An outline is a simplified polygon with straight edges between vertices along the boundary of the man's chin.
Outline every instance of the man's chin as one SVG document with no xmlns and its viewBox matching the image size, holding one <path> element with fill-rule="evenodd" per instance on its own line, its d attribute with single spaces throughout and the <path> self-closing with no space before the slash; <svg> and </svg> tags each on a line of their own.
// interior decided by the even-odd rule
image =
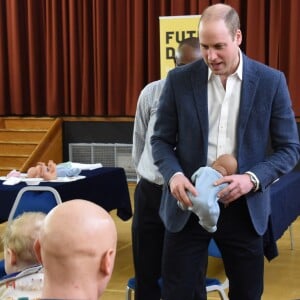
<svg viewBox="0 0 300 300">
<path fill-rule="evenodd" d="M 218 76 L 224 75 L 224 71 L 219 69 L 211 69 L 212 73 L 215 75 L 220 75 Z"/>
<path fill-rule="evenodd" d="M 222 75 L 224 72 L 224 70 L 221 65 L 216 65 L 214 66 L 210 65 L 210 68 L 212 72 L 216 75 Z"/>
</svg>

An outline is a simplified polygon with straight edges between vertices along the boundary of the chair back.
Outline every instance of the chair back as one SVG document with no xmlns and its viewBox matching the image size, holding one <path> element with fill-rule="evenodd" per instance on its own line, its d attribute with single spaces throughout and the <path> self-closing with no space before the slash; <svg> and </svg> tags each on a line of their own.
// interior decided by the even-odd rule
<svg viewBox="0 0 300 300">
<path fill-rule="evenodd" d="M 43 212 L 47 214 L 51 209 L 62 202 L 59 194 L 55 188 L 47 186 L 28 186 L 21 189 L 18 193 L 11 210 L 8 218 L 8 222 L 14 219 L 18 216 L 25 212 Z"/>
</svg>

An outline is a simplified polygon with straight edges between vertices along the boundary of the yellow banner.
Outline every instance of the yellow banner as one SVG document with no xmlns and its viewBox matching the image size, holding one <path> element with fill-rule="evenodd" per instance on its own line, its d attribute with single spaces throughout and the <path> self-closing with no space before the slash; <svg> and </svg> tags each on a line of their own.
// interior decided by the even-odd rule
<svg viewBox="0 0 300 300">
<path fill-rule="evenodd" d="M 175 60 L 174 62 L 175 52 L 179 43 L 184 39 L 191 37 L 198 37 L 198 26 L 200 18 L 200 15 L 190 15 L 188 16 L 171 16 L 159 17 L 160 31 L 160 48 L 161 74 L 161 78 L 165 78 L 169 70 L 175 67 Z"/>
</svg>

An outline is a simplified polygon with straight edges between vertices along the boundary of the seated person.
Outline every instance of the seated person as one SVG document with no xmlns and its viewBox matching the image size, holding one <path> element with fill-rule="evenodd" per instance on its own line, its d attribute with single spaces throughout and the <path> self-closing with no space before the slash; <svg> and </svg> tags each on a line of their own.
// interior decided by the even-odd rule
<svg viewBox="0 0 300 300">
<path fill-rule="evenodd" d="M 188 209 L 193 212 L 198 216 L 200 225 L 209 232 L 214 232 L 218 229 L 216 225 L 219 217 L 220 211 L 217 194 L 220 191 L 225 188 L 226 184 L 215 186 L 214 182 L 221 177 L 234 174 L 237 170 L 237 162 L 234 156 L 227 154 L 223 154 L 217 158 L 210 167 L 200 167 L 192 176 L 192 180 L 197 190 L 198 194 L 197 196 L 194 196 L 190 193 L 188 193 L 193 206 L 189 207 L 184 207 L 182 203 L 178 202 L 178 206 L 184 210 Z"/>
<path fill-rule="evenodd" d="M 40 235 L 35 244 L 35 249 L 37 256 L 44 268 L 44 284 L 41 298 L 50 299 L 83 299 L 98 300 L 104 291 L 111 277 L 114 265 L 116 251 L 117 235 L 116 227 L 114 222 L 110 215 L 101 207 L 89 201 L 79 199 L 75 199 L 62 203 L 51 210 L 48 214 L 41 230 Z"/>
<path fill-rule="evenodd" d="M 33 247 L 43 222 L 46 215 L 44 213 L 36 212 L 25 212 L 9 223 L 7 223 L 7 226 L 2 238 L 4 250 L 4 263 L 6 275 L 0 278 L 0 299 L 18 299 L 18 297 L 27 297 L 30 299 L 34 299 L 41 295 L 43 280 L 42 266 L 38 262 Z"/>
</svg>

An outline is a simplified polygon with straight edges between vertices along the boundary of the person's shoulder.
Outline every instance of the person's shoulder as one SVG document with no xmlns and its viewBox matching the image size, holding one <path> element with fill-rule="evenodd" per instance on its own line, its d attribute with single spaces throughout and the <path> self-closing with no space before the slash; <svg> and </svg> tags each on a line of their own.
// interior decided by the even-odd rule
<svg viewBox="0 0 300 300">
<path fill-rule="evenodd" d="M 207 74 L 207 70 L 208 68 L 206 64 L 203 59 L 198 59 L 200 60 L 197 60 L 188 64 L 181 66 L 179 66 L 169 71 L 168 76 L 170 75 L 170 77 L 174 76 L 177 77 L 177 76 L 181 77 L 189 76 L 194 73 Z"/>
<path fill-rule="evenodd" d="M 164 79 L 161 79 L 154 81 L 151 82 L 146 85 L 143 90 L 154 89 L 164 85 L 165 81 L 165 77 Z"/>
<path fill-rule="evenodd" d="M 263 63 L 253 59 L 249 57 L 244 54 L 243 59 L 243 63 L 245 67 L 246 70 L 251 70 L 251 72 L 254 72 L 266 75 L 273 76 L 277 76 L 283 73 L 279 70 L 267 65 Z"/>
<path fill-rule="evenodd" d="M 32 265 L 34 266 L 30 266 L 25 269 L 17 274 L 16 277 L 17 278 L 25 277 L 26 276 L 39 273 L 43 273 L 44 271 L 43 266 L 41 265 Z"/>
<path fill-rule="evenodd" d="M 0 278 L 0 286 L 7 283 L 8 282 L 20 279 L 21 278 L 31 275 L 41 273 L 43 273 L 43 266 L 41 265 L 35 265 L 27 268 L 22 271 L 17 272 L 6 275 Z"/>
<path fill-rule="evenodd" d="M 0 286 L 5 285 L 6 285 L 6 283 L 15 279 L 17 275 L 18 276 L 20 273 L 21 272 L 17 272 L 9 274 L 3 276 L 3 277 L 0 278 Z"/>
<path fill-rule="evenodd" d="M 163 87 L 165 83 L 165 79 L 161 79 L 159 80 L 153 81 L 149 83 L 142 89 L 141 94 L 144 95 L 151 94 L 155 93 L 156 90 L 160 91 Z"/>
</svg>

